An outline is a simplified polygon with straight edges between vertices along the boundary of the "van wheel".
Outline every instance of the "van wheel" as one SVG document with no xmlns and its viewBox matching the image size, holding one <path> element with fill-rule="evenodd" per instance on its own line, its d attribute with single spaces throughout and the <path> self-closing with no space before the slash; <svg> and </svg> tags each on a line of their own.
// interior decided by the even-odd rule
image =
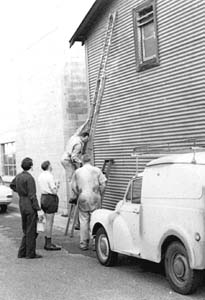
<svg viewBox="0 0 205 300">
<path fill-rule="evenodd" d="M 106 233 L 103 227 L 100 227 L 97 231 L 96 235 L 95 244 L 96 251 L 97 257 L 100 263 L 105 266 L 112 266 L 116 264 L 118 255 L 117 253 L 112 251 L 110 248 L 110 246 L 108 238 Z"/>
<path fill-rule="evenodd" d="M 7 205 L 1 205 L 0 208 L 1 208 L 1 212 L 4 213 L 7 211 Z"/>
<path fill-rule="evenodd" d="M 189 261 L 186 249 L 185 248 L 180 242 L 172 242 L 168 247 L 165 256 L 165 268 L 166 276 L 172 288 L 177 292 L 184 295 L 193 293 L 196 289 L 200 282 L 200 275 L 199 271 L 194 270 L 190 268 Z"/>
</svg>

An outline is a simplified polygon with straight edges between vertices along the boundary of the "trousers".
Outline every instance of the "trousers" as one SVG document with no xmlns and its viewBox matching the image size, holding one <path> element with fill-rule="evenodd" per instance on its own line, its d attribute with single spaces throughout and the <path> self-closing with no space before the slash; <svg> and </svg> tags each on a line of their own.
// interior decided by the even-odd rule
<svg viewBox="0 0 205 300">
<path fill-rule="evenodd" d="M 79 213 L 80 229 L 80 246 L 81 248 L 85 248 L 88 247 L 90 238 L 90 224 L 91 212 L 89 211 L 84 212 L 79 209 Z"/>
<path fill-rule="evenodd" d="M 19 246 L 18 257 L 35 257 L 36 253 L 36 248 L 37 228 L 37 213 L 35 210 L 31 211 L 24 211 L 24 209 L 20 207 L 21 216 L 22 224 L 23 235 L 20 247 Z"/>
</svg>

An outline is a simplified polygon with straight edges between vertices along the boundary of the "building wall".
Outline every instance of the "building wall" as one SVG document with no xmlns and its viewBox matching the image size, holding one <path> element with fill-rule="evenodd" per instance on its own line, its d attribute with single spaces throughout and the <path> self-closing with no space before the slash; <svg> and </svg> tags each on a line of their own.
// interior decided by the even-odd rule
<svg viewBox="0 0 205 300">
<path fill-rule="evenodd" d="M 86 49 L 88 61 L 89 82 L 90 98 L 92 99 L 94 92 L 97 74 L 103 47 L 109 13 L 117 10 L 117 17 L 106 72 L 106 82 L 97 125 L 94 145 L 96 165 L 101 166 L 103 159 L 112 157 L 115 161 L 112 168 L 105 196 L 104 204 L 111 208 L 122 198 L 128 180 L 135 172 L 136 167 L 135 159 L 131 157 L 132 149 L 140 143 L 164 147 L 169 143 L 173 148 L 180 148 L 191 144 L 186 140 L 194 138 L 203 143 L 205 134 L 205 126 L 204 119 L 205 115 L 204 98 L 205 93 L 204 82 L 204 31 L 202 26 L 205 15 L 205 3 L 199 0 L 174 1 L 162 0 L 157 0 L 157 15 L 159 46 L 160 66 L 141 72 L 136 72 L 136 66 L 132 10 L 144 1 L 124 0 L 115 0 L 104 10 L 86 40 Z M 140 159 L 140 170 L 142 170 L 147 160 Z"/>
<path fill-rule="evenodd" d="M 0 72 L 1 88 L 1 98 L 0 103 L 1 101 L 0 118 L 0 175 L 3 176 L 5 181 L 10 181 L 12 177 L 4 176 L 3 156 L 2 150 L 2 145 L 12 142 L 16 141 L 17 119 L 17 113 L 15 103 L 16 92 L 17 88 L 16 81 L 16 75 L 13 69 L 12 62 L 5 59 L 4 64 L 1 69 L 5 72 Z"/>
<path fill-rule="evenodd" d="M 82 51 L 76 51 L 68 54 L 67 60 L 63 61 L 61 57 L 58 49 L 53 49 L 54 44 L 60 44 L 58 31 L 56 31 L 45 39 L 27 51 L 23 56 L 19 64 L 20 78 L 19 76 L 20 94 L 18 104 L 18 110 L 19 114 L 18 121 L 18 130 L 16 139 L 17 159 L 17 170 L 20 171 L 20 165 L 22 158 L 28 156 L 32 158 L 34 162 L 33 174 L 36 180 L 41 171 L 40 165 L 45 160 L 50 160 L 53 167 L 53 174 L 61 183 L 59 194 L 60 202 L 59 211 L 64 212 L 67 208 L 67 195 L 65 177 L 65 172 L 60 162 L 67 140 L 78 126 L 83 122 L 86 117 L 87 103 L 87 91 L 85 86 L 84 57 Z M 39 195 L 39 188 L 37 183 L 38 197 Z"/>
<path fill-rule="evenodd" d="M 89 104 L 88 104 L 86 75 L 85 64 L 85 57 L 78 54 L 73 54 L 68 60 L 65 65 L 64 71 L 63 84 L 63 109 L 64 131 L 65 141 L 83 124 L 87 117 L 88 109 Z"/>
</svg>

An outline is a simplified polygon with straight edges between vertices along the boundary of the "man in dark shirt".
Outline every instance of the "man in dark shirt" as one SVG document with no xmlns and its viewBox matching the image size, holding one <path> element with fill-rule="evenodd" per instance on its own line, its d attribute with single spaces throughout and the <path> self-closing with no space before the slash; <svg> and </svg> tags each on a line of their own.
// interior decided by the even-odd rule
<svg viewBox="0 0 205 300">
<path fill-rule="evenodd" d="M 22 160 L 21 166 L 23 171 L 14 178 L 10 185 L 11 189 L 18 193 L 19 197 L 19 204 L 22 222 L 23 237 L 18 253 L 18 258 L 39 258 L 43 256 L 36 254 L 36 246 L 37 228 L 37 224 L 38 214 L 37 212 L 41 210 L 39 206 L 38 201 L 36 195 L 36 188 L 35 181 L 32 175 L 28 171 L 33 167 L 33 163 L 31 158 L 26 158 Z"/>
</svg>

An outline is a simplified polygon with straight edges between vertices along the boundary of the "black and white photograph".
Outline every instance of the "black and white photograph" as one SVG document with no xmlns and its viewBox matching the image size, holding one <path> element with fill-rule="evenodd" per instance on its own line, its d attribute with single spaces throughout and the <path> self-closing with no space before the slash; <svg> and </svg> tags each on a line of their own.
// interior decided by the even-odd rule
<svg viewBox="0 0 205 300">
<path fill-rule="evenodd" d="M 0 52 L 1 105 L 0 110 L 0 300 L 200 300 L 205 300 L 205 0 L 15 0 L 1 1 L 0 20 L 1 43 Z"/>
</svg>

